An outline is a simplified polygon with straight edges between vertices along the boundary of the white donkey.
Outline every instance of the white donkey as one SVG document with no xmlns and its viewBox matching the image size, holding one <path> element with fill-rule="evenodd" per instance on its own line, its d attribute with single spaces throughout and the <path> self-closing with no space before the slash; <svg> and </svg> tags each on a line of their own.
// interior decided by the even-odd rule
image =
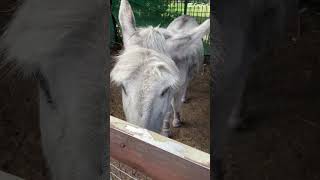
<svg viewBox="0 0 320 180">
<path fill-rule="evenodd" d="M 171 108 L 170 104 L 176 91 L 179 87 L 181 81 L 179 75 L 179 71 L 173 60 L 170 57 L 165 46 L 165 37 L 159 32 L 159 28 L 148 27 L 144 28 L 137 28 L 135 25 L 135 21 L 130 4 L 127 0 L 122 0 L 120 5 L 119 16 L 120 24 L 122 28 L 124 48 L 123 54 L 117 57 L 117 61 L 110 75 L 113 82 L 122 87 L 122 95 L 123 107 L 127 121 L 147 129 L 157 132 L 161 132 L 162 123 L 167 113 Z"/>
<path fill-rule="evenodd" d="M 184 53 L 190 56 L 186 51 L 190 48 L 204 36 L 209 29 L 209 22 L 208 20 L 201 25 L 187 31 L 173 30 L 169 30 L 161 28 L 136 28 L 134 16 L 130 5 L 127 0 L 122 0 L 120 6 L 119 15 L 119 19 L 122 30 L 124 46 L 124 53 L 118 57 L 118 61 L 111 73 L 111 77 L 117 84 L 122 86 L 122 98 L 125 115 L 127 120 L 140 126 L 158 132 L 162 131 L 163 135 L 169 136 L 170 132 L 167 126 L 172 111 L 171 104 L 174 96 L 180 102 L 172 106 L 178 116 L 180 114 L 175 109 L 180 108 L 181 100 L 184 93 L 187 80 L 190 73 L 196 68 L 198 63 L 186 58 L 183 54 L 175 55 L 175 53 Z M 176 57 L 178 61 L 174 64 L 169 57 Z M 155 62 L 163 64 L 160 69 Z M 177 69 L 176 65 L 180 66 L 181 70 Z M 184 64 L 181 62 L 189 60 Z M 181 63 L 178 62 L 179 57 L 183 57 L 179 59 Z M 177 92 L 175 87 L 179 87 Z M 148 65 L 151 62 L 155 63 Z M 164 125 L 163 129 L 160 128 Z"/>
<path fill-rule="evenodd" d="M 179 69 L 181 78 L 183 79 L 183 83 L 179 91 L 175 95 L 174 100 L 172 105 L 174 114 L 172 123 L 173 127 L 181 127 L 181 115 L 180 115 L 182 103 L 186 102 L 186 96 L 188 85 L 195 75 L 203 67 L 204 55 L 204 51 L 202 39 L 205 35 L 207 35 L 210 29 L 210 21 L 209 19 L 204 22 L 200 25 L 197 22 L 193 17 L 186 15 L 182 15 L 172 21 L 166 29 L 162 28 L 161 27 L 161 31 L 166 38 L 166 46 L 170 55 L 175 62 Z M 164 123 L 164 135 L 169 136 L 170 132 L 169 130 L 170 126 L 169 119 L 166 119 Z M 188 39 L 187 37 L 192 37 L 192 39 Z"/>
<path fill-rule="evenodd" d="M 42 146 L 44 154 L 48 164 L 52 180 L 102 180 L 107 178 L 105 170 L 107 165 L 107 142 L 106 103 L 105 75 L 104 70 L 106 59 L 106 48 L 105 35 L 107 30 L 106 21 L 109 17 L 105 12 L 108 1 L 100 0 L 26 0 L 16 12 L 1 40 L 1 48 L 5 50 L 6 56 L 4 63 L 15 62 L 17 69 L 22 72 L 25 78 L 40 78 L 40 122 Z"/>
<path fill-rule="evenodd" d="M 184 49 L 177 49 L 183 52 L 174 51 L 174 49 L 170 49 L 169 52 L 172 57 L 177 64 L 180 70 L 187 78 L 187 82 L 190 82 L 196 73 L 198 73 L 203 66 L 204 60 L 204 49 L 203 45 L 202 38 L 198 38 L 189 46 Z M 167 31 L 162 33 L 165 33 L 167 37 L 174 35 L 188 33 L 191 29 L 195 28 L 200 25 L 196 21 L 193 17 L 186 15 L 182 15 L 173 20 L 166 29 Z M 181 101 L 185 103 L 187 99 L 187 84 L 183 89 L 183 93 Z M 175 42 L 170 42 L 173 43 Z"/>
</svg>

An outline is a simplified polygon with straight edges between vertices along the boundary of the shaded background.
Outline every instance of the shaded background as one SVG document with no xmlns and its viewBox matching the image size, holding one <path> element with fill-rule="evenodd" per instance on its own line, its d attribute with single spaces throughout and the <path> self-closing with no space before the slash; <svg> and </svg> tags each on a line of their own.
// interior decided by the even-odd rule
<svg viewBox="0 0 320 180">
<path fill-rule="evenodd" d="M 287 46 L 280 48 L 275 52 L 269 54 L 262 63 L 256 64 L 250 79 L 247 98 L 249 107 L 248 111 L 252 116 L 254 126 L 247 131 L 237 133 L 235 138 L 226 147 L 227 154 L 226 161 L 227 172 L 226 176 L 227 180 L 281 180 L 285 179 L 296 180 L 320 180 L 320 157 L 319 153 L 320 145 L 320 99 L 319 95 L 320 85 L 320 21 L 319 8 L 310 6 L 308 10 L 301 16 L 301 37 Z M 8 67 L 0 68 L 0 170 L 19 176 L 28 180 L 41 180 L 48 179 L 47 172 L 40 145 L 40 135 L 38 123 L 38 87 L 37 82 L 26 80 L 19 80 L 14 76 L 5 76 Z M 12 11 L 8 11 L 14 2 L 2 0 L 0 4 L 0 23 L 4 26 L 11 16 Z M 207 152 L 209 144 L 203 143 L 211 137 L 204 134 L 200 136 L 203 141 L 198 141 L 183 142 Z M 193 92 L 201 78 L 197 78 L 192 82 L 195 87 L 191 87 L 191 93 Z M 200 103 L 195 96 L 189 103 Z M 207 91 L 205 84 L 202 91 Z M 194 118 L 194 124 L 198 124 Z"/>
</svg>

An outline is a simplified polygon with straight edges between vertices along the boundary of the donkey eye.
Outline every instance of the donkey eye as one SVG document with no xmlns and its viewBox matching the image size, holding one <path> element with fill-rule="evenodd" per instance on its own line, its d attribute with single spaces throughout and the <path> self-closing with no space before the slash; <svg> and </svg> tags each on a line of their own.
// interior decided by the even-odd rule
<svg viewBox="0 0 320 180">
<path fill-rule="evenodd" d="M 164 89 L 161 94 L 161 98 L 162 97 L 168 92 L 169 88 L 169 87 L 165 89 Z"/>
<path fill-rule="evenodd" d="M 125 88 L 122 84 L 121 87 L 123 91 L 125 94 L 126 96 L 127 94 L 127 93 Z"/>
</svg>

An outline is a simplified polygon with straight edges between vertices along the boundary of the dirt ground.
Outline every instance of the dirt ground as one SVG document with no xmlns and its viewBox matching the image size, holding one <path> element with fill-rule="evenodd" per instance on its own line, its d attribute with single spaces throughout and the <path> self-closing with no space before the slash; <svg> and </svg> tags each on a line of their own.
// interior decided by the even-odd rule
<svg viewBox="0 0 320 180">
<path fill-rule="evenodd" d="M 255 65 L 254 71 L 252 72 L 247 91 L 248 113 L 251 126 L 245 131 L 235 133 L 227 145 L 225 149 L 227 156 L 225 157 L 226 169 L 226 179 L 229 180 L 294 180 L 316 180 L 320 179 L 320 165 L 319 167 L 320 156 L 319 152 L 320 148 L 320 94 L 319 96 L 320 84 L 320 15 L 306 15 L 302 16 L 302 36 L 298 41 L 294 42 L 287 46 L 279 49 L 262 61 Z"/>
<path fill-rule="evenodd" d="M 320 99 L 319 95 L 320 85 L 320 15 L 305 15 L 302 20 L 302 36 L 294 43 L 280 49 L 256 65 L 251 77 L 248 89 L 248 113 L 252 123 L 248 130 L 234 133 L 234 136 L 226 146 L 226 180 L 320 180 L 320 152 Z M 40 135 L 38 123 L 37 87 L 36 82 L 21 80 L 17 81 L 12 78 L 4 78 L 0 75 L 0 170 L 19 176 L 28 180 L 38 180 L 47 179 L 47 173 L 40 146 Z M 190 87 L 190 101 L 185 106 L 182 113 L 185 125 L 178 129 L 174 129 L 174 139 L 207 152 L 209 151 L 209 96 L 208 75 L 196 77 Z M 111 91 L 111 112 L 114 116 L 123 118 L 122 110 L 120 101 L 121 99 L 117 89 L 113 87 Z"/>
</svg>

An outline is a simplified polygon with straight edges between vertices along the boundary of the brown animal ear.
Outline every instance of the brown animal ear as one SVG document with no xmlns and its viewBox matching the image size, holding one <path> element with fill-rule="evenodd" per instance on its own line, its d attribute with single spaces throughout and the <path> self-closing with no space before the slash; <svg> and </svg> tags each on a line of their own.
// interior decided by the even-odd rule
<svg viewBox="0 0 320 180">
<path fill-rule="evenodd" d="M 133 35 L 136 30 L 136 26 L 135 19 L 132 9 L 128 1 L 129 0 L 121 0 L 121 2 L 119 12 L 119 20 L 122 31 L 124 45 L 125 47 L 127 43 L 129 38 Z"/>
</svg>

